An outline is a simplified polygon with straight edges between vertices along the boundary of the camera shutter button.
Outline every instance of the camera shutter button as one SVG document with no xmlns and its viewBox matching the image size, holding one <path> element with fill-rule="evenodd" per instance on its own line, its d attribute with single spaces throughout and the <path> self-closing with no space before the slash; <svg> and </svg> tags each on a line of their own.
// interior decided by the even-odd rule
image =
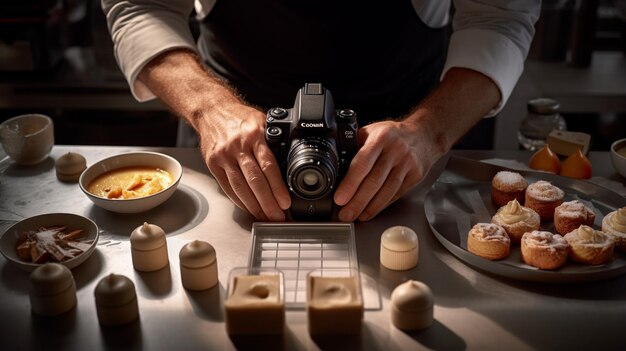
<svg viewBox="0 0 626 351">
<path fill-rule="evenodd" d="M 274 126 L 268 127 L 266 132 L 268 136 L 274 138 L 278 137 L 282 134 L 282 130 L 278 127 Z"/>
<path fill-rule="evenodd" d="M 269 113 L 270 115 L 271 116 L 275 118 L 281 119 L 287 116 L 287 110 L 286 110 L 283 108 L 272 108 Z"/>
</svg>

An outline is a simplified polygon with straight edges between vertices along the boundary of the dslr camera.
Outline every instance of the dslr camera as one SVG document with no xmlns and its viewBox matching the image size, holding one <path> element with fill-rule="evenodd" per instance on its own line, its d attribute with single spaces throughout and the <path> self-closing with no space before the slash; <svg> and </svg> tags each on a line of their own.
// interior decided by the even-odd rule
<svg viewBox="0 0 626 351">
<path fill-rule="evenodd" d="M 356 113 L 349 109 L 335 109 L 331 92 L 318 83 L 307 83 L 297 93 L 294 106 L 290 109 L 275 107 L 267 111 L 265 135 L 266 141 L 278 162 L 285 181 L 291 193 L 292 204 L 290 212 L 292 220 L 313 221 L 329 221 L 334 215 L 333 196 L 335 188 L 347 171 L 348 167 L 358 148 L 357 134 L 358 130 Z"/>
</svg>

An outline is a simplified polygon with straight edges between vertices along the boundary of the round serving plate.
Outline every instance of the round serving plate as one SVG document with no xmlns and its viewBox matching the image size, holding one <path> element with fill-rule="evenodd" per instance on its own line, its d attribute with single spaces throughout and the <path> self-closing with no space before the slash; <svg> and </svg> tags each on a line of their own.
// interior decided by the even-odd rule
<svg viewBox="0 0 626 351">
<path fill-rule="evenodd" d="M 613 259 L 603 265 L 586 265 L 569 261 L 558 270 L 541 270 L 525 264 L 522 260 L 519 245 L 512 246 L 510 255 L 503 260 L 491 261 L 470 253 L 467 249 L 466 239 L 468 230 L 477 222 L 488 222 L 497 209 L 490 199 L 491 180 L 497 171 L 510 169 L 467 159 L 451 158 L 443 173 L 431 188 L 424 201 L 424 211 L 432 231 L 437 239 L 448 251 L 471 267 L 503 277 L 526 281 L 561 283 L 595 281 L 614 277 L 626 273 L 626 254 L 616 250 Z M 546 180 L 566 191 L 565 201 L 577 199 L 594 209 L 596 214 L 595 229 L 599 229 L 603 217 L 608 213 L 626 205 L 626 199 L 620 195 L 609 190 L 586 181 L 576 180 L 542 172 L 524 171 L 514 171 L 522 174 L 529 184 L 539 180 Z M 554 232 L 553 221 L 546 221 L 541 223 L 541 229 Z"/>
</svg>

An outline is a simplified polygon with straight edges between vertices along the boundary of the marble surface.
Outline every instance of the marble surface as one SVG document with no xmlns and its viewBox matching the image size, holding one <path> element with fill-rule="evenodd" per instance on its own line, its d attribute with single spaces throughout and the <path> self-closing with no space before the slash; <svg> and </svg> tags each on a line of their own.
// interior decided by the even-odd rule
<svg viewBox="0 0 626 351">
<path fill-rule="evenodd" d="M 18 167 L 8 159 L 0 157 L 0 233 L 17 220 L 41 213 L 68 212 L 89 217 L 97 223 L 101 231 L 98 249 L 84 264 L 72 270 L 77 286 L 78 306 L 67 314 L 52 319 L 32 315 L 28 298 L 28 274 L 10 265 L 0 256 L 0 350 L 104 350 L 109 349 L 184 350 L 277 349 L 316 350 L 320 349 L 383 350 L 409 349 L 482 350 L 587 349 L 619 349 L 623 347 L 622 329 L 626 322 L 626 276 L 583 284 L 560 284 L 530 283 L 497 277 L 472 269 L 450 254 L 434 237 L 428 226 L 422 205 L 425 195 L 443 168 L 444 160 L 437 164 L 422 183 L 370 222 L 355 224 L 357 253 L 360 271 L 375 283 L 381 297 L 380 309 L 366 310 L 362 334 L 355 338 L 312 339 L 308 333 L 305 310 L 287 311 L 285 334 L 278 338 L 230 338 L 225 330 L 223 307 L 228 274 L 231 269 L 247 265 L 253 218 L 237 209 L 219 189 L 196 149 L 77 146 L 55 146 L 49 158 L 35 167 Z M 74 183 L 60 183 L 54 175 L 54 159 L 69 151 L 82 153 L 90 164 L 110 155 L 138 149 L 162 152 L 178 159 L 184 165 L 184 174 L 177 192 L 163 205 L 142 214 L 117 214 L 95 207 Z M 94 295 L 95 286 L 102 277 L 110 273 L 123 274 L 136 284 L 140 314 L 139 320 L 123 328 L 105 328 L 98 325 Z M 390 297 L 392 289 L 410 279 L 422 281 L 430 287 L 434 295 L 434 325 L 421 332 L 406 333 L 395 328 L 390 321 Z M 181 284 L 178 257 L 179 249 L 194 239 L 204 240 L 213 245 L 217 253 L 219 284 L 208 291 L 192 292 L 184 289 Z M 132 230 L 144 222 L 158 224 L 167 234 L 170 265 L 158 272 L 144 273 L 134 271 L 131 260 L 129 237 Z M 408 226 L 417 232 L 420 243 L 420 263 L 409 271 L 390 271 L 379 264 L 380 234 L 394 224 Z M 626 180 L 615 173 L 610 165 L 608 152 L 590 153 L 595 176 L 617 186 L 624 186 Z M 522 151 L 455 151 L 454 154 L 480 159 L 501 159 L 525 162 L 530 155 Z"/>
</svg>

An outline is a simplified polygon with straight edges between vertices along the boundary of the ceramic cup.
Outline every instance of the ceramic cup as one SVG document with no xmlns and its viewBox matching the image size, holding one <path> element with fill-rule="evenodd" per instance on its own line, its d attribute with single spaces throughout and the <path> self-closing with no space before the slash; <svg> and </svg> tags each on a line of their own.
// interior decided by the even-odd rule
<svg viewBox="0 0 626 351">
<path fill-rule="evenodd" d="M 626 137 L 621 139 L 617 140 L 612 144 L 611 149 L 611 161 L 615 169 L 621 176 L 626 178 Z"/>
<path fill-rule="evenodd" d="M 38 164 L 48 157 L 54 144 L 54 131 L 52 119 L 47 116 L 39 114 L 25 114 L 8 119 L 0 124 L 0 140 L 5 151 L 17 164 L 24 165 L 31 165 Z"/>
</svg>

